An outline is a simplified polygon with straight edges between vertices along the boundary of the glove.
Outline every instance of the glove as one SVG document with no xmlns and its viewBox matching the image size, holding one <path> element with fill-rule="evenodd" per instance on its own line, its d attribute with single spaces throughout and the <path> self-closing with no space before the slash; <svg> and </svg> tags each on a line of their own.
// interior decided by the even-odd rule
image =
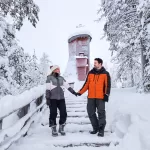
<svg viewBox="0 0 150 150">
<path fill-rule="evenodd" d="M 106 93 L 104 96 L 104 101 L 107 102 L 108 102 L 109 98 L 109 97 Z"/>
<path fill-rule="evenodd" d="M 77 96 L 77 94 L 70 86 L 68 89 L 73 95 Z"/>
<path fill-rule="evenodd" d="M 46 99 L 46 103 L 49 107 L 50 105 L 50 99 Z"/>
<path fill-rule="evenodd" d="M 79 93 L 75 93 L 78 95 L 76 96 L 81 96 L 81 94 Z"/>
<path fill-rule="evenodd" d="M 77 96 L 77 94 L 74 90 L 73 94 L 76 96 Z"/>
</svg>

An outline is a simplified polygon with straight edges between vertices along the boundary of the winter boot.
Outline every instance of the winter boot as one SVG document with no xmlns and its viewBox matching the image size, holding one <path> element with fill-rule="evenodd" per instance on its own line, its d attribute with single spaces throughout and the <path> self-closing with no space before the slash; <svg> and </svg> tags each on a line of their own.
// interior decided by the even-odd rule
<svg viewBox="0 0 150 150">
<path fill-rule="evenodd" d="M 61 125 L 59 127 L 59 132 L 62 136 L 66 135 L 65 131 L 64 130 L 65 124 Z"/>
<path fill-rule="evenodd" d="M 52 131 L 52 136 L 54 137 L 58 136 L 58 135 L 57 131 L 56 126 L 53 126 L 51 127 Z"/>
<path fill-rule="evenodd" d="M 99 138 L 100 137 L 104 137 L 104 131 L 102 130 L 101 129 L 98 133 Z"/>
<path fill-rule="evenodd" d="M 97 134 L 98 130 L 94 129 L 93 130 L 93 131 L 88 132 L 91 134 Z"/>
<path fill-rule="evenodd" d="M 99 129 L 98 136 L 100 137 L 104 137 L 104 133 L 105 125 L 101 125 Z"/>
</svg>

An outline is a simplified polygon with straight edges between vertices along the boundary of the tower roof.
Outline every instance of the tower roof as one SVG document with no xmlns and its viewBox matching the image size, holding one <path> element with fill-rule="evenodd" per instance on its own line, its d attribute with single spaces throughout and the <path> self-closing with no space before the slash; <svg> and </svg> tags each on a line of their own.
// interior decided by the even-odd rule
<svg viewBox="0 0 150 150">
<path fill-rule="evenodd" d="M 85 37 L 91 38 L 90 39 L 91 42 L 92 38 L 91 34 L 87 31 L 79 31 L 81 32 L 77 32 L 69 36 L 68 41 L 68 43 L 70 43 L 74 40 L 78 38 Z"/>
</svg>

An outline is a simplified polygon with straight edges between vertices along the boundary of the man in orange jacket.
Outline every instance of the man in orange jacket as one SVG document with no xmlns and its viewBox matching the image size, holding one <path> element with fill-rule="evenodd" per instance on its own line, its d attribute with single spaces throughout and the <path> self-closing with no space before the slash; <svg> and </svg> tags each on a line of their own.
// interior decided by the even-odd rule
<svg viewBox="0 0 150 150">
<path fill-rule="evenodd" d="M 102 65 L 103 64 L 103 60 L 99 58 L 95 58 L 94 63 L 94 68 L 90 71 L 89 72 L 86 80 L 83 86 L 79 92 L 76 94 L 79 96 L 81 95 L 88 90 L 88 98 L 87 109 L 88 115 L 92 125 L 93 129 L 94 130 L 89 132 L 92 134 L 97 134 L 98 132 L 98 136 L 104 137 L 104 131 L 106 124 L 106 119 L 105 106 L 105 102 L 108 102 L 109 96 L 110 95 L 111 83 L 110 75 L 109 74 Z M 96 109 L 97 109 L 98 114 L 98 118 L 96 114 Z"/>
</svg>

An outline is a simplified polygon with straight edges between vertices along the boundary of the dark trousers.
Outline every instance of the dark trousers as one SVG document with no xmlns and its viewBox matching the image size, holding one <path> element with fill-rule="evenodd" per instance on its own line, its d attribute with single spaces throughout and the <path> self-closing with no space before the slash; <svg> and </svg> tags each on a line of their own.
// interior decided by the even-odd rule
<svg viewBox="0 0 150 150">
<path fill-rule="evenodd" d="M 102 127 L 104 130 L 106 123 L 106 119 L 105 106 L 105 102 L 103 100 L 93 99 L 88 99 L 87 110 L 89 118 L 91 122 L 92 126 L 94 130 L 98 130 Z M 96 111 L 97 109 L 98 116 L 97 118 Z"/>
<path fill-rule="evenodd" d="M 49 105 L 50 110 L 49 125 L 51 127 L 55 125 L 56 125 L 57 112 L 57 108 L 58 108 L 60 113 L 60 117 L 59 124 L 61 125 L 65 123 L 67 118 L 66 106 L 65 101 L 64 99 L 60 100 L 51 99 L 50 102 L 50 107 Z"/>
</svg>

